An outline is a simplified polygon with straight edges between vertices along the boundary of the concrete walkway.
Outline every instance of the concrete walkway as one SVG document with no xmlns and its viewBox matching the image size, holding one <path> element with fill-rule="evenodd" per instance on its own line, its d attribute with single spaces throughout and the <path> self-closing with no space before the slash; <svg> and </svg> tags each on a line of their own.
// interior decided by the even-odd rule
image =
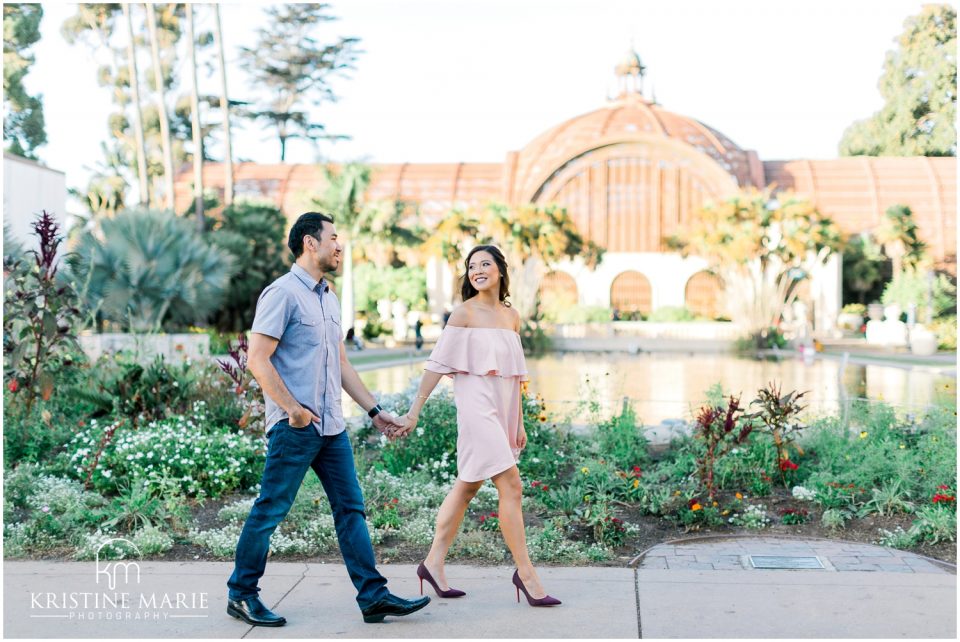
<svg viewBox="0 0 960 642">
<path fill-rule="evenodd" d="M 638 638 L 956 638 L 956 569 L 907 553 L 874 546 L 833 541 L 735 537 L 693 539 L 657 545 L 636 559 L 634 568 L 542 567 L 541 576 L 550 593 L 564 600 L 562 607 L 537 610 L 517 601 L 509 567 L 449 566 L 448 577 L 469 595 L 461 599 L 434 599 L 421 613 L 375 625 L 364 624 L 354 602 L 354 593 L 342 564 L 272 562 L 261 584 L 265 601 L 290 622 L 280 629 L 253 628 L 226 615 L 225 583 L 233 564 L 205 562 L 139 562 L 125 570 L 104 562 L 7 562 L 4 566 L 4 638 Z M 749 556 L 817 557 L 825 568 L 818 570 L 761 570 L 753 568 Z M 392 591 L 408 598 L 419 593 L 414 565 L 382 565 Z"/>
</svg>

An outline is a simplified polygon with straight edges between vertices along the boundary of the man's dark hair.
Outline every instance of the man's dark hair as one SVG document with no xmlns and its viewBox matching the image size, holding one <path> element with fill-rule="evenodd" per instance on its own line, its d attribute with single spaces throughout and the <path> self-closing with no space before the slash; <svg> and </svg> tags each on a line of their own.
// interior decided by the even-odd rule
<svg viewBox="0 0 960 642">
<path fill-rule="evenodd" d="M 287 244 L 289 249 L 293 253 L 295 258 L 299 258 L 303 252 L 303 238 L 307 235 L 314 236 L 319 239 L 318 234 L 322 231 L 324 222 L 334 224 L 333 218 L 329 215 L 317 212 L 308 212 L 301 215 L 294 224 L 290 231 Z"/>
</svg>

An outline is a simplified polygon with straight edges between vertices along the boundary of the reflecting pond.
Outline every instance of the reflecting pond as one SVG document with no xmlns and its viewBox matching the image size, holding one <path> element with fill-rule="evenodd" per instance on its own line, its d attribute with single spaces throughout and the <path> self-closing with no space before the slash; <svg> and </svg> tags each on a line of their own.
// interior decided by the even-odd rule
<svg viewBox="0 0 960 642">
<path fill-rule="evenodd" d="M 692 409 L 704 400 L 706 389 L 719 382 L 726 393 L 743 394 L 744 403 L 752 400 L 758 388 L 772 381 L 781 382 L 783 391 L 806 390 L 808 411 L 816 415 L 837 412 L 841 399 L 864 398 L 887 402 L 906 412 L 917 412 L 930 405 L 956 405 L 956 366 L 941 367 L 841 364 L 840 359 L 820 358 L 807 363 L 799 359 L 757 360 L 721 353 L 645 353 L 641 354 L 568 352 L 528 358 L 532 393 L 540 393 L 548 403 L 548 412 L 569 417 L 575 423 L 586 423 L 589 414 L 581 401 L 594 400 L 600 402 L 604 416 L 619 407 L 623 397 L 630 397 L 640 419 L 646 424 L 658 423 L 664 419 L 689 417 Z M 360 372 L 365 384 L 372 390 L 383 392 L 404 391 L 422 372 L 422 362 Z M 360 410 L 349 399 L 344 408 L 352 416 Z M 441 385 L 449 385 L 449 379 L 445 378 Z"/>
</svg>

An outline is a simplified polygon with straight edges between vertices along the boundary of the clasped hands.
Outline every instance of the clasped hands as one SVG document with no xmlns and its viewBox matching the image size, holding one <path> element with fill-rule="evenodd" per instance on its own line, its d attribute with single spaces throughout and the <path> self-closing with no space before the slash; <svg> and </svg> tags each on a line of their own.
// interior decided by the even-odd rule
<svg viewBox="0 0 960 642">
<path fill-rule="evenodd" d="M 380 411 L 373 419 L 374 427 L 389 439 L 393 440 L 405 437 L 416 428 L 418 417 L 407 414 L 397 417 L 386 411 Z"/>
</svg>

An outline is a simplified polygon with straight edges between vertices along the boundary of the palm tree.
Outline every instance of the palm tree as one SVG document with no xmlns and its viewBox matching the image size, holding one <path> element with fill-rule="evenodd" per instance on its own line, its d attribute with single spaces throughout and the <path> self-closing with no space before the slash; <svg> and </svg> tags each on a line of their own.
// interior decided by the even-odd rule
<svg viewBox="0 0 960 642">
<path fill-rule="evenodd" d="M 157 97 L 164 170 L 165 202 L 166 207 L 172 210 L 174 206 L 174 183 L 172 151 L 169 122 L 165 101 L 165 89 L 159 49 L 159 43 L 155 8 L 152 3 L 146 3 L 147 13 L 147 20 L 151 43 L 151 50 L 155 84 L 158 97 Z"/>
<path fill-rule="evenodd" d="M 134 106 L 134 132 L 140 193 L 139 198 L 141 203 L 149 202 L 147 170 L 141 103 L 139 91 L 139 79 L 136 59 L 135 40 L 129 3 L 121 3 L 128 35 L 128 43 L 127 47 L 128 57 L 129 82 Z"/>
<path fill-rule="evenodd" d="M 214 38 L 216 43 L 218 60 L 220 72 L 221 88 L 220 104 L 223 115 L 223 119 L 225 146 L 225 190 L 224 201 L 227 206 L 232 205 L 234 193 L 234 183 L 232 153 L 232 143 L 230 125 L 230 116 L 223 40 L 222 35 L 220 9 L 219 3 L 214 3 L 215 21 Z"/>
<path fill-rule="evenodd" d="M 191 117 L 193 146 L 194 186 L 194 206 L 196 217 L 196 225 L 198 232 L 202 234 L 205 228 L 203 205 L 203 186 L 202 165 L 203 161 L 202 136 L 199 115 L 199 97 L 197 81 L 196 54 L 194 26 L 193 4 L 186 4 L 189 63 L 191 78 Z"/>
<path fill-rule="evenodd" d="M 68 260 L 76 282 L 87 284 L 79 293 L 87 309 L 97 317 L 125 325 L 132 331 L 147 332 L 160 330 L 166 322 L 182 325 L 201 323 L 216 310 L 235 270 L 233 256 L 197 236 L 189 222 L 169 211 L 125 211 L 112 218 L 100 218 L 96 229 L 87 230 L 80 237 Z"/>
<path fill-rule="evenodd" d="M 924 258 L 926 245 L 918 236 L 918 227 L 913 218 L 911 209 L 907 206 L 898 204 L 887 209 L 883 219 L 876 233 L 877 239 L 882 245 L 885 253 L 893 262 L 893 277 L 900 275 L 904 268 L 916 268 Z"/>
</svg>

